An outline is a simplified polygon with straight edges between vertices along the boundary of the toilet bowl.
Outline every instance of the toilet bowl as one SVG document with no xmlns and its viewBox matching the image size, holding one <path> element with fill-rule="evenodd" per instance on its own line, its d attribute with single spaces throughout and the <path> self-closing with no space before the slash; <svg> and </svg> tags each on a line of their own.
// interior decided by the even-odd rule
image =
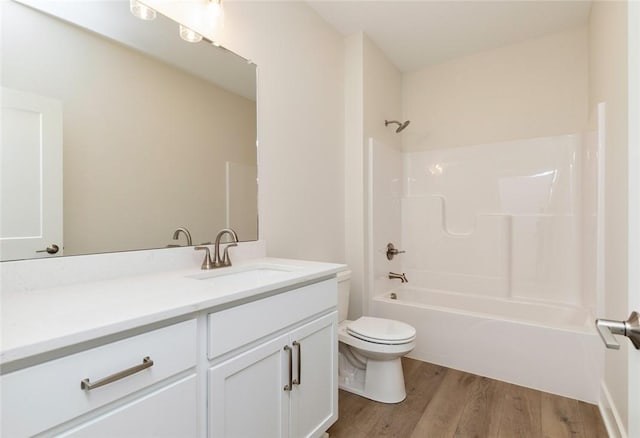
<svg viewBox="0 0 640 438">
<path fill-rule="evenodd" d="M 350 278 L 350 271 L 342 271 L 338 276 L 339 304 L 338 302 L 339 318 L 338 336 L 339 344 L 339 388 L 376 401 L 387 403 L 398 403 L 406 398 L 406 394 L 401 359 L 415 347 L 416 328 L 399 321 L 370 317 L 362 317 L 354 321 L 346 320 Z"/>
</svg>

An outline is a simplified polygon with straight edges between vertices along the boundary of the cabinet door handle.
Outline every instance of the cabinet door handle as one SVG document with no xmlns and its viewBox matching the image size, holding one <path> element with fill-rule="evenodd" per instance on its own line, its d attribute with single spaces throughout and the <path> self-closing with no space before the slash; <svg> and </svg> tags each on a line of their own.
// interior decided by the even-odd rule
<svg viewBox="0 0 640 438">
<path fill-rule="evenodd" d="M 134 366 L 125 370 L 116 373 L 91 383 L 89 378 L 83 379 L 80 385 L 81 389 L 88 391 L 114 382 L 123 378 L 131 375 L 153 366 L 155 362 L 148 356 L 143 358 L 142 364 Z"/>
<path fill-rule="evenodd" d="M 293 379 L 293 384 L 301 385 L 301 345 L 299 342 L 295 341 L 291 344 L 295 347 L 297 347 L 298 351 L 297 360 L 297 379 Z"/>
<path fill-rule="evenodd" d="M 289 370 L 288 371 L 288 384 L 284 386 L 284 391 L 291 391 L 292 389 L 293 383 L 292 378 L 293 370 L 292 372 L 293 367 L 292 360 L 292 348 L 287 345 L 283 348 L 288 354 L 288 366 Z"/>
</svg>

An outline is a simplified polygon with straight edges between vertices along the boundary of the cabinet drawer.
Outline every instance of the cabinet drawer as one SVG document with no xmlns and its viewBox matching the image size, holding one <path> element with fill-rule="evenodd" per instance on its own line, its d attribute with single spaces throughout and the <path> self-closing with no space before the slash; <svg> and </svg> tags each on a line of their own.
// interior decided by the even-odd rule
<svg viewBox="0 0 640 438">
<path fill-rule="evenodd" d="M 122 407 L 90 421 L 62 434 L 61 437 L 86 438 L 110 438 L 119 437 L 188 438 L 197 436 L 197 399 L 196 374 L 192 375 L 166 386 L 153 393 L 140 398 Z"/>
<path fill-rule="evenodd" d="M 52 427 L 182 371 L 196 366 L 196 320 L 191 320 L 135 336 L 4 375 L 0 379 L 2 390 L 2 435 L 14 437 L 29 436 Z M 88 379 L 92 382 L 142 364 L 145 356 L 154 361 L 152 366 L 113 382 L 91 390 L 81 389 L 81 381 Z"/>
<path fill-rule="evenodd" d="M 323 311 L 333 308 L 337 305 L 337 280 L 334 278 L 269 297 L 208 315 L 208 357 L 211 359 L 289 326 Z"/>
</svg>

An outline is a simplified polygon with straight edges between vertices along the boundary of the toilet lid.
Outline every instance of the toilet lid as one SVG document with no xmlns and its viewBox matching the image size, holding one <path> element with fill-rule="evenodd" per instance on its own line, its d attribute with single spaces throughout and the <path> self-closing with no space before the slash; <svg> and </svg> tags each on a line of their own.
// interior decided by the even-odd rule
<svg viewBox="0 0 640 438">
<path fill-rule="evenodd" d="M 416 332 L 415 328 L 403 322 L 387 319 L 371 317 L 362 317 L 348 324 L 347 331 L 350 335 L 363 340 L 376 343 L 387 344 L 401 344 L 410 342 L 415 339 Z"/>
</svg>

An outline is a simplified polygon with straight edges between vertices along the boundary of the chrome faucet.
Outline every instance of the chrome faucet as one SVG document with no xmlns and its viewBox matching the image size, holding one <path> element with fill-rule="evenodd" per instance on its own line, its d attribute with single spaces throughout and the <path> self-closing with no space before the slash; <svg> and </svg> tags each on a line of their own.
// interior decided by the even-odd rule
<svg viewBox="0 0 640 438">
<path fill-rule="evenodd" d="M 181 227 L 177 228 L 173 234 L 173 240 L 178 240 L 180 233 L 183 233 L 186 237 L 187 242 L 187 246 L 192 246 L 192 238 L 190 233 L 187 228 Z"/>
<path fill-rule="evenodd" d="M 388 278 L 391 279 L 400 279 L 402 283 L 407 283 L 408 281 L 405 273 L 400 274 L 392 272 L 389 272 Z"/>
<path fill-rule="evenodd" d="M 237 234 L 233 229 L 229 228 L 225 228 L 220 231 L 217 235 L 215 240 L 214 249 L 215 249 L 213 263 L 214 267 L 222 267 L 231 266 L 232 264 L 228 253 L 228 249 L 238 245 L 238 238 Z M 225 234 L 229 234 L 232 238 L 232 242 L 225 247 L 222 259 L 220 257 L 220 240 Z"/>
</svg>

